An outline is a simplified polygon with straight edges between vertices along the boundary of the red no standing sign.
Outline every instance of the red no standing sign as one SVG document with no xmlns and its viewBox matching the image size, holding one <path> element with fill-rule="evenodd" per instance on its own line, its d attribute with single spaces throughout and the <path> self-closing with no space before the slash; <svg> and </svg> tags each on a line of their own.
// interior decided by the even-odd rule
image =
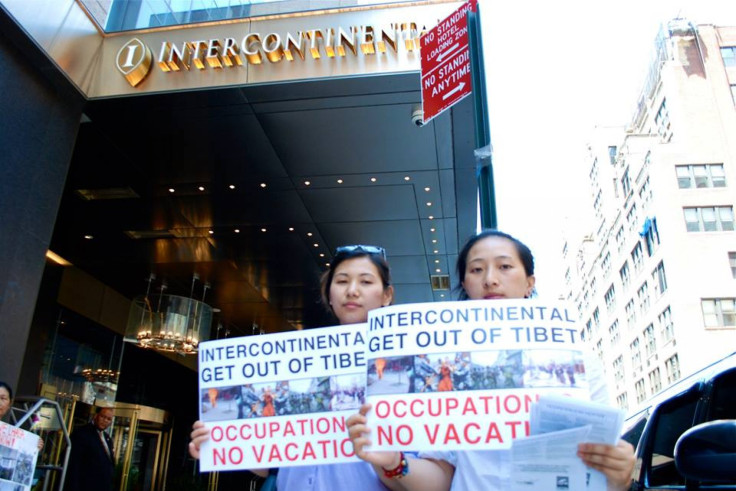
<svg viewBox="0 0 736 491">
<path fill-rule="evenodd" d="M 472 92 L 470 59 L 467 23 L 467 14 L 469 10 L 476 11 L 477 0 L 470 0 L 421 37 L 421 75 L 422 105 L 425 123 L 456 103 Z"/>
</svg>

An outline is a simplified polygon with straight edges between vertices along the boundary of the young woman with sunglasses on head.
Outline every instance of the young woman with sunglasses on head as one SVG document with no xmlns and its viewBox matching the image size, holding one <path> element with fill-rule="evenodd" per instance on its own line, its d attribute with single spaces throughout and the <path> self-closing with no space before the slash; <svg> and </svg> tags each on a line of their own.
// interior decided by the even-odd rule
<svg viewBox="0 0 736 491">
<path fill-rule="evenodd" d="M 509 488 L 510 470 L 510 450 L 424 452 L 416 459 L 408 458 L 399 452 L 365 452 L 364 447 L 371 444 L 365 416 L 371 405 L 364 404 L 359 413 L 348 418 L 349 434 L 358 456 L 373 465 L 385 484 L 393 490 L 422 491 L 450 491 L 504 490 Z M 471 238 L 459 253 L 457 263 L 457 272 L 461 282 L 459 286 L 459 299 L 464 300 L 530 298 L 534 293 L 534 259 L 528 247 L 512 236 L 495 230 L 486 230 Z M 606 477 L 609 490 L 624 490 L 629 488 L 635 461 L 633 446 L 622 440 L 616 445 L 586 443 L 578 446 L 578 455 L 588 467 L 601 471 Z M 596 401 L 608 403 L 602 371 L 591 365 L 589 372 L 591 387 L 591 398 Z"/>
<path fill-rule="evenodd" d="M 393 288 L 390 281 L 390 273 L 384 250 L 376 246 L 357 245 L 341 247 L 337 249 L 329 269 L 322 278 L 321 287 L 322 301 L 342 325 L 366 322 L 370 310 L 391 304 L 393 300 Z M 352 491 L 377 491 L 386 489 L 370 465 L 364 462 L 280 468 L 277 477 L 277 488 L 281 491 L 329 491 L 349 486 Z M 193 458 L 199 458 L 199 446 L 209 438 L 209 431 L 203 422 L 197 421 L 193 426 L 189 451 Z M 269 469 L 254 469 L 251 471 L 262 477 L 269 475 Z"/>
</svg>

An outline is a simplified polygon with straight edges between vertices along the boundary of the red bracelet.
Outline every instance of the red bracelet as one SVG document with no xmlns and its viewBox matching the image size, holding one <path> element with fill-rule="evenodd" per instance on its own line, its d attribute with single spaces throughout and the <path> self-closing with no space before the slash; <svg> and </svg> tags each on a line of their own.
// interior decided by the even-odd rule
<svg viewBox="0 0 736 491">
<path fill-rule="evenodd" d="M 395 468 L 388 470 L 384 468 L 384 477 L 392 479 L 397 479 L 402 477 L 408 474 L 409 470 L 407 461 L 404 452 L 402 451 L 399 456 L 400 456 L 399 464 Z"/>
</svg>

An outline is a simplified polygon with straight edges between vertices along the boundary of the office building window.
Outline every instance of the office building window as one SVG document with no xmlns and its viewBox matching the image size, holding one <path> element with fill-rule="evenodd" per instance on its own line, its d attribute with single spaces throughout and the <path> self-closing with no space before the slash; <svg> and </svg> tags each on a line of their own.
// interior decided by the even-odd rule
<svg viewBox="0 0 736 491">
<path fill-rule="evenodd" d="M 642 402 L 646 399 L 646 395 L 645 382 L 643 378 L 642 378 L 635 383 L 635 389 L 636 393 L 637 403 L 641 403 Z"/>
<path fill-rule="evenodd" d="M 721 47 L 720 49 L 722 58 L 725 66 L 728 67 L 736 67 L 736 46 L 731 46 L 727 47 Z"/>
<path fill-rule="evenodd" d="M 609 252 L 606 252 L 602 259 L 601 268 L 603 273 L 603 277 L 606 278 L 608 277 L 610 273 L 611 261 L 611 257 Z"/>
<path fill-rule="evenodd" d="M 600 325 L 600 314 L 599 309 L 600 308 L 596 307 L 593 313 L 593 323 L 597 332 L 598 329 Z"/>
<path fill-rule="evenodd" d="M 680 379 L 680 369 L 678 355 L 676 354 L 669 358 L 665 362 L 665 366 L 667 374 L 667 379 L 669 385 L 675 382 Z"/>
<path fill-rule="evenodd" d="M 625 306 L 625 310 L 627 319 L 627 327 L 630 329 L 634 327 L 636 320 L 636 311 L 634 301 L 632 298 Z"/>
<path fill-rule="evenodd" d="M 615 290 L 614 285 L 611 285 L 604 295 L 604 297 L 608 312 L 610 312 L 614 309 L 615 305 Z"/>
<path fill-rule="evenodd" d="M 651 389 L 651 394 L 653 395 L 659 392 L 662 388 L 661 383 L 661 377 L 659 368 L 655 368 L 654 370 L 649 373 L 649 381 Z"/>
<path fill-rule="evenodd" d="M 652 198 L 652 190 L 651 190 L 649 177 L 647 177 L 641 187 L 639 191 L 639 196 L 642 203 L 642 207 L 644 210 L 648 209 L 650 203 Z"/>
<path fill-rule="evenodd" d="M 683 189 L 692 188 L 718 188 L 726 186 L 726 182 L 724 168 L 723 164 L 701 164 L 699 165 L 684 165 L 675 167 L 679 188 Z"/>
<path fill-rule="evenodd" d="M 657 222 L 656 218 L 647 218 L 645 221 L 642 229 L 639 234 L 644 238 L 648 255 L 650 257 L 653 255 L 660 243 L 660 239 L 658 233 Z"/>
<path fill-rule="evenodd" d="M 589 340 L 592 339 L 592 322 L 593 321 L 589 320 L 586 323 L 585 330 L 583 331 L 587 334 L 583 337 L 584 341 L 585 339 Z"/>
<path fill-rule="evenodd" d="M 668 141 L 672 135 L 669 116 L 668 109 L 666 103 L 666 99 L 663 99 L 659 109 L 655 117 L 655 123 L 657 127 L 658 134 L 661 136 L 663 140 Z"/>
<path fill-rule="evenodd" d="M 642 363 L 640 346 L 640 342 L 637 336 L 631 344 L 630 342 L 630 350 L 632 362 L 632 366 L 635 370 L 641 367 Z"/>
<path fill-rule="evenodd" d="M 666 343 L 674 338 L 674 328 L 671 316 L 671 309 L 669 306 L 661 312 L 658 316 L 658 323 L 660 332 L 662 336 L 663 341 Z"/>
<path fill-rule="evenodd" d="M 617 146 L 608 146 L 609 163 L 614 166 L 616 163 L 617 150 Z"/>
<path fill-rule="evenodd" d="M 652 279 L 654 287 L 655 298 L 659 298 L 667 289 L 667 281 L 662 260 L 658 265 L 652 272 Z"/>
<path fill-rule="evenodd" d="M 624 244 L 625 238 L 624 232 L 624 228 L 622 225 L 618 230 L 615 239 L 619 253 Z"/>
<path fill-rule="evenodd" d="M 600 361 L 602 362 L 603 361 L 603 357 L 602 340 L 598 340 L 598 341 L 596 344 L 596 352 Z"/>
<path fill-rule="evenodd" d="M 732 275 L 733 278 L 736 279 L 736 252 L 729 252 L 728 255 L 729 259 L 729 263 Z"/>
<path fill-rule="evenodd" d="M 628 197 L 628 196 L 631 191 L 631 183 L 628 166 L 622 176 L 620 180 L 624 198 Z"/>
<path fill-rule="evenodd" d="M 613 361 L 614 374 L 614 378 L 616 382 L 622 382 L 624 379 L 624 370 L 623 357 L 622 355 L 618 357 Z"/>
<path fill-rule="evenodd" d="M 644 282 L 637 291 L 637 295 L 639 307 L 640 313 L 641 311 L 642 317 L 648 309 L 650 302 L 650 298 L 648 290 L 648 282 L 644 280 Z"/>
<path fill-rule="evenodd" d="M 734 215 L 732 206 L 718 206 L 716 207 L 689 207 L 683 208 L 687 232 L 715 231 L 734 231 Z"/>
<path fill-rule="evenodd" d="M 636 246 L 632 249 L 631 256 L 635 271 L 640 271 L 643 265 L 643 258 L 642 247 L 641 242 L 637 242 Z"/>
<path fill-rule="evenodd" d="M 736 326 L 736 298 L 715 298 L 713 299 L 702 299 L 701 304 L 705 327 L 715 327 Z"/>
<path fill-rule="evenodd" d="M 617 345 L 620 339 L 618 320 L 616 320 L 609 328 L 609 336 L 611 344 L 611 346 L 613 346 Z"/>
<path fill-rule="evenodd" d="M 628 261 L 626 259 L 623 265 L 620 269 L 619 272 L 623 288 L 623 291 L 625 291 L 630 283 L 631 278 Z"/>
<path fill-rule="evenodd" d="M 632 205 L 628 212 L 626 217 L 628 225 L 628 229 L 630 232 L 633 231 L 637 224 L 638 218 L 638 213 L 637 209 L 636 204 L 632 204 Z"/>
<path fill-rule="evenodd" d="M 624 392 L 617 396 L 617 402 L 619 409 L 625 410 L 625 411 L 629 409 L 628 404 L 628 399 L 627 394 L 628 393 Z"/>
<path fill-rule="evenodd" d="M 656 342 L 653 324 L 649 324 L 643 331 L 645 343 L 646 356 L 649 357 L 656 353 Z"/>
</svg>

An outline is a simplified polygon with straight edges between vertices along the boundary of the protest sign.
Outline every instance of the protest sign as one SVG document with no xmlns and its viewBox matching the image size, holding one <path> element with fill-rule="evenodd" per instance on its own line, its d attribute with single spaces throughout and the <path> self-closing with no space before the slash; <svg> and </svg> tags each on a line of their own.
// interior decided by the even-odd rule
<svg viewBox="0 0 736 491">
<path fill-rule="evenodd" d="M 210 432 L 210 439 L 201 446 L 201 471 L 211 471 L 323 464 L 356 461 L 352 444 L 348 438 L 345 420 L 357 411 L 364 399 L 365 381 L 365 323 L 300 331 L 225 339 L 201 343 L 199 350 L 199 398 L 200 420 L 205 422 Z"/>
<path fill-rule="evenodd" d="M 371 429 L 372 450 L 426 450 L 495 449 L 510 448 L 513 439 L 529 436 L 529 413 L 532 405 L 542 394 L 557 393 L 589 400 L 589 393 L 583 353 L 585 349 L 579 334 L 576 311 L 564 303 L 522 299 L 518 300 L 470 301 L 398 305 L 375 310 L 369 313 L 366 353 L 368 377 L 366 399 L 373 406 L 368 415 L 368 425 Z"/>
<path fill-rule="evenodd" d="M 37 458 L 39 437 L 34 434 L 13 426 L 0 422 L 0 489 L 11 489 L 15 491 L 30 490 Z"/>
</svg>

